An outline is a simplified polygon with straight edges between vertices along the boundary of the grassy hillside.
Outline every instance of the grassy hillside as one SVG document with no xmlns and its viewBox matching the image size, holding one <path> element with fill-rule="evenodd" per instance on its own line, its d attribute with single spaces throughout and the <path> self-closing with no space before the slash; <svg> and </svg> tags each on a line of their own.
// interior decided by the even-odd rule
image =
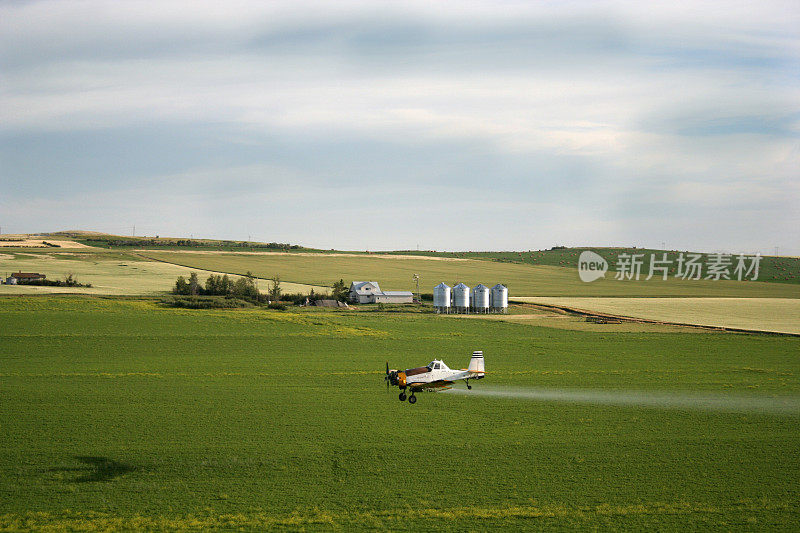
<svg viewBox="0 0 800 533">
<path fill-rule="evenodd" d="M 63 252 L 35 250 L 31 251 L 16 251 L 0 250 L 0 274 L 4 277 L 15 271 L 44 273 L 50 280 L 63 280 L 67 274 L 72 273 L 80 282 L 92 284 L 90 288 L 0 285 L 0 295 L 63 293 L 95 294 L 104 295 L 151 295 L 171 291 L 178 276 L 188 277 L 191 269 L 157 261 L 150 261 L 131 253 L 119 251 L 79 251 Z M 313 288 L 307 285 L 286 283 L 282 286 L 285 292 L 308 292 Z M 259 285 L 262 291 L 267 291 L 267 283 L 263 281 Z M 200 278 L 202 282 L 209 273 L 201 273 Z M 312 287 L 318 292 L 326 290 L 320 287 Z"/>
<path fill-rule="evenodd" d="M 314 249 L 286 243 L 165 237 L 133 237 L 81 231 L 64 231 L 45 235 L 61 238 L 69 238 L 82 244 L 109 249 L 195 250 L 252 252 L 265 251 L 316 253 L 331 253 L 354 255 L 371 255 L 364 251 L 339 251 Z M 381 254 L 464 259 L 475 259 L 509 263 L 562 267 L 576 270 L 579 254 L 586 249 L 591 249 L 605 258 L 611 271 L 617 270 L 617 259 L 620 254 L 643 254 L 646 268 L 652 255 L 661 260 L 666 252 L 666 259 L 672 262 L 670 277 L 676 274 L 678 256 L 681 252 L 688 255 L 689 251 L 664 250 L 630 247 L 569 248 L 565 247 L 556 247 L 547 250 L 511 251 L 457 252 L 412 250 L 377 252 Z M 758 281 L 782 283 L 800 284 L 800 257 L 763 256 L 760 263 Z M 700 253 L 702 264 L 708 261 L 709 253 Z M 736 263 L 735 255 L 732 260 L 731 276 Z"/>
<path fill-rule="evenodd" d="M 393 254 L 416 255 L 438 257 L 480 259 L 500 262 L 521 264 L 555 266 L 576 270 L 580 253 L 586 249 L 594 251 L 606 259 L 612 272 L 617 270 L 617 259 L 620 254 L 644 254 L 644 264 L 646 269 L 652 253 L 658 260 L 663 260 L 663 254 L 667 253 L 667 260 L 673 262 L 668 275 L 675 276 L 678 257 L 683 252 L 685 257 L 689 252 L 623 247 L 588 248 L 559 248 L 548 250 L 517 252 L 513 251 L 503 252 L 451 252 L 409 251 L 387 252 Z M 795 284 L 800 283 L 800 258 L 789 257 L 763 256 L 760 263 L 758 280 L 766 282 L 790 283 Z M 702 264 L 707 262 L 709 254 L 700 252 Z M 732 259 L 733 265 L 730 270 L 732 275 L 737 260 L 735 255 Z M 749 258 L 746 264 L 750 264 Z"/>
<path fill-rule="evenodd" d="M 432 292 L 433 287 L 441 281 L 451 284 L 461 281 L 469 285 L 502 283 L 508 286 L 510 294 L 514 296 L 652 296 L 783 297 L 800 298 L 800 285 L 756 282 L 717 281 L 705 280 L 694 281 L 670 279 L 666 282 L 659 279 L 634 281 L 614 280 L 612 276 L 590 283 L 580 282 L 576 269 L 467 259 L 453 259 L 335 254 L 263 254 L 171 252 L 147 251 L 140 254 L 149 258 L 185 266 L 241 274 L 250 271 L 263 279 L 278 274 L 284 280 L 315 285 L 328 285 L 341 278 L 348 282 L 355 280 L 377 280 L 383 289 L 416 290 L 411 276 L 416 273 L 421 277 L 421 292 Z"/>
<path fill-rule="evenodd" d="M 0 395 L 0 528 L 239 528 L 440 530 L 502 528 L 701 529 L 798 529 L 799 469 L 796 451 L 800 445 L 800 339 L 744 335 L 575 332 L 482 320 L 455 320 L 428 315 L 398 317 L 376 313 L 293 314 L 255 310 L 203 312 L 161 309 L 148 302 L 84 299 L 0 299 Z M 475 348 L 484 348 L 491 375 L 468 394 L 424 394 L 413 407 L 384 391 L 381 370 L 385 360 L 403 369 L 440 355 L 454 367 L 465 363 Z M 691 400 L 702 393 L 722 401 L 720 405 Z M 640 400 L 649 396 L 675 399 L 658 405 Z"/>
<path fill-rule="evenodd" d="M 71 231 L 63 231 L 46 235 L 70 239 L 89 246 L 112 249 L 148 248 L 161 249 L 197 249 L 220 250 L 268 250 L 287 251 L 306 250 L 300 246 L 287 243 L 246 241 L 177 237 L 162 237 L 126 236 L 106 234 L 97 232 Z"/>
</svg>

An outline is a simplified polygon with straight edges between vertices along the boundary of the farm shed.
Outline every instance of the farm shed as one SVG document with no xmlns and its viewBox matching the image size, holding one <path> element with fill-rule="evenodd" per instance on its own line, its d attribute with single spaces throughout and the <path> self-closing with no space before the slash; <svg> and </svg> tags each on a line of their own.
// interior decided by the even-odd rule
<svg viewBox="0 0 800 533">
<path fill-rule="evenodd" d="M 7 283 L 12 284 L 22 283 L 30 281 L 34 281 L 43 280 L 46 278 L 46 275 L 38 273 L 31 273 L 17 272 L 11 274 L 11 276 L 7 279 Z"/>
<path fill-rule="evenodd" d="M 375 294 L 374 299 L 375 303 L 413 303 L 413 293 L 406 291 L 384 291 L 379 294 Z"/>
</svg>

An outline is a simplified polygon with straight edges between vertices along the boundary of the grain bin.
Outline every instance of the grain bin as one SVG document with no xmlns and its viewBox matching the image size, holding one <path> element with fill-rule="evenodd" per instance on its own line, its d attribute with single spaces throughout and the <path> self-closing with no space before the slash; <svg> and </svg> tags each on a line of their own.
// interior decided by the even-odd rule
<svg viewBox="0 0 800 533">
<path fill-rule="evenodd" d="M 453 305 L 456 312 L 461 312 L 468 313 L 470 305 L 470 295 L 471 291 L 469 287 L 463 283 L 459 283 L 453 287 Z"/>
<path fill-rule="evenodd" d="M 451 305 L 451 288 L 444 283 L 441 283 L 434 287 L 434 306 L 437 312 L 449 312 Z"/>
<path fill-rule="evenodd" d="M 472 305 L 476 312 L 482 313 L 486 313 L 489 311 L 490 303 L 490 289 L 482 284 L 478 284 L 473 290 L 473 303 Z"/>
<path fill-rule="evenodd" d="M 504 313 L 507 311 L 508 303 L 508 289 L 500 283 L 491 288 L 491 305 L 492 311 Z"/>
</svg>

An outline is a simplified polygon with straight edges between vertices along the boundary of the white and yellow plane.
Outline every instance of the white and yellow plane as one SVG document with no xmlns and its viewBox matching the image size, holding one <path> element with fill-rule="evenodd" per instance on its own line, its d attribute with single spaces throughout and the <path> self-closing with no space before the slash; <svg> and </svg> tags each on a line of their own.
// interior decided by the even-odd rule
<svg viewBox="0 0 800 533">
<path fill-rule="evenodd" d="M 407 398 L 410 405 L 416 402 L 415 392 L 436 392 L 450 389 L 454 381 L 465 380 L 468 389 L 472 388 L 469 383 L 469 379 L 481 379 L 485 376 L 483 351 L 474 351 L 467 369 L 455 370 L 449 368 L 443 361 L 435 359 L 426 366 L 399 371 L 394 369 L 390 370 L 387 361 L 385 379 L 387 386 L 397 386 L 400 390 L 399 399 L 404 402 Z M 406 395 L 406 389 L 410 389 L 410 396 Z"/>
</svg>

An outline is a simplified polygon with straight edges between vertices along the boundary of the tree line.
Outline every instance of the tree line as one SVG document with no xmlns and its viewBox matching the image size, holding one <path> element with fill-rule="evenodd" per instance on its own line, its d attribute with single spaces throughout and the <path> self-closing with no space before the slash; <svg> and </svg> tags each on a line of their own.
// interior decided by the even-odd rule
<svg viewBox="0 0 800 533">
<path fill-rule="evenodd" d="M 296 250 L 301 248 L 301 246 L 287 243 L 275 243 L 277 242 L 264 243 L 228 241 L 201 241 L 189 239 L 180 239 L 170 240 L 155 238 L 100 238 L 95 237 L 82 239 L 85 243 L 98 246 L 117 247 L 221 247 L 231 248 L 234 247 L 279 250 Z"/>
<path fill-rule="evenodd" d="M 239 298 L 256 303 L 261 303 L 280 300 L 281 293 L 280 284 L 280 279 L 277 275 L 272 279 L 268 293 L 264 295 L 258 291 L 253 274 L 248 271 L 245 276 L 233 280 L 226 274 L 211 274 L 202 285 L 196 272 L 192 272 L 187 280 L 183 275 L 178 277 L 172 292 L 177 295 L 200 296 L 219 296 Z"/>
<path fill-rule="evenodd" d="M 173 295 L 186 296 L 218 296 L 243 299 L 252 303 L 273 303 L 282 301 L 289 302 L 299 305 L 321 299 L 335 299 L 343 302 L 348 300 L 349 294 L 349 288 L 342 279 L 334 283 L 330 295 L 317 293 L 312 288 L 309 294 L 299 293 L 293 293 L 283 294 L 281 287 L 281 280 L 277 274 L 270 279 L 268 290 L 265 294 L 260 293 L 256 286 L 255 278 L 249 270 L 245 276 L 233 279 L 227 274 L 212 274 L 201 284 L 197 272 L 192 272 L 187 279 L 183 276 L 178 276 L 172 291 Z"/>
</svg>

